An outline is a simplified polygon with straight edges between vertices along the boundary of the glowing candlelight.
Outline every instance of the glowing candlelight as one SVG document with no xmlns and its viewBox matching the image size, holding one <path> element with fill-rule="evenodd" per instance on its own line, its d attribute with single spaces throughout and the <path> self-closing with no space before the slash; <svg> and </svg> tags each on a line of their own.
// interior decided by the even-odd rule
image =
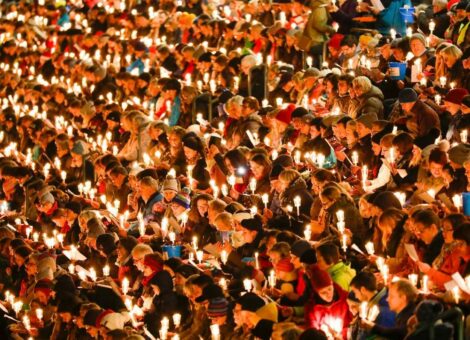
<svg viewBox="0 0 470 340">
<path fill-rule="evenodd" d="M 251 178 L 250 180 L 249 187 L 250 185 L 250 189 L 254 195 L 254 193 L 255 193 L 257 185 L 257 180 L 255 178 Z"/>
<path fill-rule="evenodd" d="M 441 87 L 446 87 L 447 82 L 447 78 L 445 76 L 441 76 L 439 79 L 439 80 Z"/>
<path fill-rule="evenodd" d="M 294 199 L 294 206 L 295 206 L 297 210 L 297 214 L 299 217 L 300 213 L 301 202 L 301 198 L 300 196 L 296 196 Z"/>
<path fill-rule="evenodd" d="M 234 175 L 230 175 L 228 178 L 228 181 L 229 185 L 233 187 L 234 185 L 235 187 L 236 181 L 236 177 Z"/>
<path fill-rule="evenodd" d="M 281 107 L 283 103 L 283 98 L 279 97 L 277 98 L 276 99 L 276 105 L 277 107 Z"/>
<path fill-rule="evenodd" d="M 262 195 L 262 201 L 264 204 L 266 209 L 268 208 L 269 198 L 269 194 L 266 193 Z"/>
<path fill-rule="evenodd" d="M 374 244 L 371 242 L 367 242 L 365 246 L 366 250 L 367 251 L 369 255 L 373 255 L 375 253 Z"/>
<path fill-rule="evenodd" d="M 255 252 L 255 268 L 259 270 L 260 266 L 259 268 L 259 253 L 257 252 Z"/>
<path fill-rule="evenodd" d="M 193 236 L 192 240 L 192 244 L 195 251 L 196 250 L 198 249 L 198 238 L 197 236 Z"/>
<path fill-rule="evenodd" d="M 274 288 L 276 285 L 276 275 L 274 270 L 271 270 L 270 275 L 269 273 L 268 281 L 270 288 Z"/>
<path fill-rule="evenodd" d="M 244 279 L 243 281 L 244 289 L 248 292 L 250 292 L 252 289 L 252 283 L 250 279 Z"/>
<path fill-rule="evenodd" d="M 344 252 L 346 252 L 348 247 L 347 240 L 347 236 L 346 234 L 342 234 L 342 247 Z"/>
<path fill-rule="evenodd" d="M 220 256 L 221 262 L 225 265 L 227 263 L 228 259 L 228 254 L 226 250 L 225 249 L 221 251 Z"/>
<path fill-rule="evenodd" d="M 441 104 L 441 99 L 442 99 L 441 95 L 437 94 L 436 96 L 435 94 L 435 98 L 434 96 L 436 104 L 439 105 Z"/>
<path fill-rule="evenodd" d="M 391 38 L 394 40 L 395 38 L 396 40 L 396 34 L 397 34 L 396 30 L 392 28 L 390 31 Z"/>
<path fill-rule="evenodd" d="M 306 224 L 306 227 L 304 231 L 304 236 L 307 241 L 310 241 L 311 240 L 311 236 L 312 232 L 311 231 L 311 227 L 309 223 L 307 226 Z"/>
<path fill-rule="evenodd" d="M 121 289 L 123 294 L 126 295 L 129 291 L 129 284 L 130 284 L 128 279 L 126 278 L 127 277 L 123 278 L 121 285 Z"/>
<path fill-rule="evenodd" d="M 351 159 L 354 165 L 357 166 L 359 162 L 359 156 L 357 151 L 353 151 L 352 156 L 351 154 Z"/>
<path fill-rule="evenodd" d="M 452 294 L 455 300 L 456 304 L 458 304 L 460 299 L 460 290 L 458 286 L 456 286 L 452 288 Z"/>
<path fill-rule="evenodd" d="M 429 24 L 429 26 L 430 34 L 432 35 L 434 30 L 435 30 L 436 23 L 435 25 L 435 23 L 432 19 Z"/>
<path fill-rule="evenodd" d="M 176 239 L 176 235 L 175 232 L 171 231 L 168 235 L 169 235 L 170 242 L 174 245 Z"/>
<path fill-rule="evenodd" d="M 39 308 L 38 307 L 35 311 L 37 319 L 38 318 L 41 322 L 43 318 L 43 309 Z"/>
<path fill-rule="evenodd" d="M 172 315 L 173 322 L 176 328 L 178 328 L 180 326 L 181 322 L 181 315 L 182 314 L 176 313 Z"/>
<path fill-rule="evenodd" d="M 220 329 L 218 324 L 212 324 L 211 326 L 210 324 L 211 336 L 211 340 L 220 340 Z"/>
<path fill-rule="evenodd" d="M 463 202 L 462 195 L 456 194 L 452 197 L 452 199 L 453 203 L 455 207 L 456 207 L 459 212 L 463 205 Z"/>
<path fill-rule="evenodd" d="M 422 279 L 422 290 L 424 294 L 428 294 L 429 292 L 429 277 L 426 275 L 424 275 Z"/>
<path fill-rule="evenodd" d="M 468 132 L 465 128 L 464 130 L 462 130 L 460 134 L 461 142 L 463 143 L 467 143 L 468 137 Z"/>
<path fill-rule="evenodd" d="M 413 274 L 409 274 L 408 277 L 409 281 L 416 287 L 418 282 L 418 275 L 414 273 Z"/>
<path fill-rule="evenodd" d="M 103 276 L 105 276 L 106 277 L 110 275 L 110 269 L 109 265 L 105 265 L 103 268 Z"/>
</svg>

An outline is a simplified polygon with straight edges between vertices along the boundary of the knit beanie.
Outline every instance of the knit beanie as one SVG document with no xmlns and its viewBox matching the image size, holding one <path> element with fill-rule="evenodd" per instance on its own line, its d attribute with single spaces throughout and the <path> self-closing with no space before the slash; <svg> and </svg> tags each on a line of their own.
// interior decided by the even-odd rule
<svg viewBox="0 0 470 340">
<path fill-rule="evenodd" d="M 109 233 L 105 233 L 98 236 L 96 243 L 97 249 L 108 255 L 110 255 L 116 248 L 115 239 L 113 234 Z"/>
<path fill-rule="evenodd" d="M 317 292 L 320 290 L 333 284 L 333 282 L 329 274 L 325 271 L 319 268 L 318 265 L 313 265 L 311 268 L 310 276 L 311 278 L 311 282 L 313 289 Z"/>
<path fill-rule="evenodd" d="M 296 241 L 292 244 L 290 252 L 298 258 L 301 258 L 304 253 L 310 249 L 312 249 L 312 248 L 309 242 L 305 240 L 301 239 Z"/>
<path fill-rule="evenodd" d="M 453 162 L 462 166 L 466 161 L 470 160 L 470 145 L 464 144 L 458 144 L 450 149 L 448 152 L 449 159 Z"/>
<path fill-rule="evenodd" d="M 399 96 L 398 98 L 400 103 L 411 103 L 417 101 L 418 97 L 418 96 L 415 90 L 411 88 L 404 88 L 399 92 Z"/>
<path fill-rule="evenodd" d="M 277 120 L 286 124 L 290 124 L 291 122 L 292 113 L 295 109 L 296 108 L 295 104 L 290 104 L 285 108 L 280 110 L 275 117 L 276 119 Z"/>
<path fill-rule="evenodd" d="M 210 300 L 208 306 L 207 310 L 207 314 L 210 318 L 223 317 L 227 315 L 228 307 L 228 302 L 226 298 L 224 297 L 218 297 Z"/>
<path fill-rule="evenodd" d="M 190 207 L 190 199 L 188 194 L 184 191 L 181 191 L 174 197 L 172 202 L 177 204 L 187 209 Z"/>
<path fill-rule="evenodd" d="M 177 192 L 180 190 L 179 185 L 179 183 L 177 179 L 170 176 L 167 176 L 163 183 L 162 191 L 173 191 Z"/>
<path fill-rule="evenodd" d="M 450 90 L 445 97 L 444 100 L 445 101 L 455 104 L 459 105 L 461 104 L 464 97 L 469 94 L 467 89 L 463 88 L 456 88 Z"/>
<path fill-rule="evenodd" d="M 423 34 L 419 33 L 415 33 L 411 36 L 410 40 L 410 44 L 413 40 L 418 40 L 424 45 L 426 45 L 426 40 Z"/>
</svg>

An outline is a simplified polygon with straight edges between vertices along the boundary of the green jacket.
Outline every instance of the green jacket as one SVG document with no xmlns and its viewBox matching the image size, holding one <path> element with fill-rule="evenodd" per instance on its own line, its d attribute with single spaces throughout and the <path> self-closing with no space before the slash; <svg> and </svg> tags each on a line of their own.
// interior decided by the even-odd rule
<svg viewBox="0 0 470 340">
<path fill-rule="evenodd" d="M 328 18 L 329 18 L 327 10 L 325 6 L 328 4 L 329 0 L 313 0 L 310 5 L 311 12 L 309 16 L 308 21 L 304 29 L 303 35 L 309 37 L 311 41 L 311 46 L 315 45 L 320 44 L 324 42 L 328 39 L 327 34 L 330 33 L 334 33 L 335 31 L 332 26 L 328 26 Z"/>
<path fill-rule="evenodd" d="M 327 271 L 330 275 L 333 281 L 346 291 L 349 291 L 349 286 L 351 281 L 354 277 L 356 275 L 356 271 L 348 266 L 343 262 L 341 261 L 336 264 L 330 267 Z"/>
</svg>

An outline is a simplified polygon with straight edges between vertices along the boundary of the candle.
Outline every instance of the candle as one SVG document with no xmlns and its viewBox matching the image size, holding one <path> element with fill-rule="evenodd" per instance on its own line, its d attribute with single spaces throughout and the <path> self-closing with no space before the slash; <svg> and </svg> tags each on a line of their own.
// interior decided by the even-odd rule
<svg viewBox="0 0 470 340">
<path fill-rule="evenodd" d="M 123 278 L 121 287 L 122 291 L 122 293 L 126 296 L 129 291 L 129 281 L 126 277 L 124 278 Z"/>
<path fill-rule="evenodd" d="M 346 252 L 348 247 L 347 240 L 347 236 L 346 234 L 342 234 L 342 247 L 344 252 Z"/>
<path fill-rule="evenodd" d="M 392 146 L 389 150 L 389 160 L 391 164 L 394 164 L 395 162 L 395 148 L 393 147 Z"/>
<path fill-rule="evenodd" d="M 397 34 L 396 30 L 392 28 L 390 31 L 390 34 L 392 39 L 396 39 L 396 34 Z"/>
<path fill-rule="evenodd" d="M 35 312 L 36 314 L 36 316 L 41 322 L 43 318 L 43 309 L 39 308 L 37 308 Z"/>
<path fill-rule="evenodd" d="M 219 284 L 224 291 L 227 290 L 227 283 L 225 278 L 222 278 L 219 280 Z"/>
<path fill-rule="evenodd" d="M 366 185 L 366 184 L 368 177 L 368 168 L 365 164 L 362 168 L 361 172 L 362 174 L 362 184 L 364 188 Z"/>
<path fill-rule="evenodd" d="M 182 314 L 176 313 L 172 315 L 173 322 L 176 328 L 178 328 L 180 326 L 181 322 L 181 315 Z"/>
<path fill-rule="evenodd" d="M 94 268 L 91 268 L 89 269 L 90 277 L 91 278 L 93 282 L 95 282 L 97 278 L 97 276 L 96 272 Z"/>
<path fill-rule="evenodd" d="M 452 197 L 452 199 L 453 203 L 455 207 L 456 207 L 459 212 L 463 205 L 463 202 L 462 195 L 456 194 Z"/>
<path fill-rule="evenodd" d="M 22 321 L 25 327 L 25 329 L 29 332 L 31 330 L 31 326 L 29 318 L 27 315 L 24 315 Z"/>
<path fill-rule="evenodd" d="M 441 76 L 439 79 L 439 80 L 441 87 L 446 87 L 447 82 L 447 78 L 445 76 Z"/>
<path fill-rule="evenodd" d="M 313 58 L 310 56 L 309 55 L 306 59 L 307 66 L 310 68 L 312 67 L 313 63 Z"/>
<path fill-rule="evenodd" d="M 220 340 L 220 329 L 218 324 L 212 324 L 211 326 L 210 324 L 211 335 L 211 339 L 214 340 Z"/>
<path fill-rule="evenodd" d="M 268 208 L 269 198 L 269 194 L 266 193 L 262 195 L 262 201 L 264 204 L 266 209 Z"/>
<path fill-rule="evenodd" d="M 456 286 L 452 288 L 452 294 L 455 300 L 456 304 L 458 304 L 460 299 L 460 290 L 458 286 Z"/>
<path fill-rule="evenodd" d="M 365 246 L 366 250 L 367 251 L 369 255 L 373 255 L 375 253 L 374 244 L 371 242 L 367 242 Z"/>
<path fill-rule="evenodd" d="M 286 13 L 282 11 L 281 11 L 279 15 L 279 19 L 282 26 L 285 26 L 286 24 Z"/>
<path fill-rule="evenodd" d="M 344 211 L 342 210 L 338 210 L 336 213 L 337 220 L 340 222 L 344 222 L 344 216 L 345 218 Z"/>
<path fill-rule="evenodd" d="M 413 274 L 409 274 L 408 277 L 408 278 L 413 285 L 414 286 L 416 287 L 418 282 L 418 275 L 414 273 Z"/>
<path fill-rule="evenodd" d="M 192 241 L 193 246 L 194 250 L 197 250 L 198 248 L 198 238 L 197 236 L 193 236 Z"/>
<path fill-rule="evenodd" d="M 109 265 L 105 265 L 103 268 L 103 275 L 106 277 L 110 275 L 110 269 Z"/>
<path fill-rule="evenodd" d="M 277 98 L 276 99 L 276 105 L 277 107 L 281 107 L 283 103 L 283 98 L 279 97 Z"/>
<path fill-rule="evenodd" d="M 276 285 L 276 275 L 274 270 L 271 270 L 270 275 L 269 273 L 268 281 L 270 288 L 274 288 Z"/>
<path fill-rule="evenodd" d="M 255 268 L 259 270 L 259 253 L 257 252 L 255 252 Z"/>
<path fill-rule="evenodd" d="M 429 277 L 426 275 L 424 275 L 422 279 L 422 290 L 424 294 L 428 294 L 429 292 Z"/>
<path fill-rule="evenodd" d="M 186 227 L 187 222 L 189 217 L 187 212 L 186 211 L 182 213 L 181 218 L 182 224 L 184 229 L 185 226 Z"/>
<path fill-rule="evenodd" d="M 430 34 L 432 35 L 434 30 L 435 30 L 436 23 L 435 25 L 435 23 L 432 19 L 429 24 L 429 26 Z"/>
<path fill-rule="evenodd" d="M 225 265 L 227 263 L 228 259 L 228 254 L 226 250 L 224 249 L 223 249 L 220 254 L 220 258 L 222 263 Z"/>
<path fill-rule="evenodd" d="M 297 211 L 297 216 L 301 215 L 300 214 L 301 198 L 300 196 L 296 196 L 294 199 L 294 206 L 296 207 Z"/>
<path fill-rule="evenodd" d="M 228 184 L 233 187 L 233 185 L 234 187 L 236 183 L 236 179 L 234 175 L 230 175 L 228 178 Z"/>
<path fill-rule="evenodd" d="M 411 37 L 413 35 L 413 31 L 412 27 L 408 27 L 406 30 L 406 35 L 407 37 Z"/>
<path fill-rule="evenodd" d="M 203 256 L 204 255 L 202 250 L 198 250 L 197 252 L 196 250 L 196 257 L 200 265 L 201 262 L 202 264 Z"/>
<path fill-rule="evenodd" d="M 318 168 L 323 168 L 323 167 L 325 160 L 325 156 L 323 154 L 319 153 L 320 154 L 317 154 L 316 158 L 317 160 Z"/>
<path fill-rule="evenodd" d="M 254 193 L 255 193 L 257 185 L 257 180 L 255 178 L 251 178 L 250 180 L 249 187 L 250 185 L 250 189 L 254 195 Z"/>
<path fill-rule="evenodd" d="M 70 273 L 70 274 L 74 274 L 75 270 L 75 268 L 74 264 L 70 264 L 68 267 L 68 269 Z"/>
<path fill-rule="evenodd" d="M 244 289 L 248 292 L 250 292 L 252 288 L 252 283 L 250 279 L 244 279 L 243 281 Z"/>
<path fill-rule="evenodd" d="M 300 163 L 301 159 L 301 154 L 299 150 L 297 150 L 294 155 L 294 159 L 295 163 Z"/>
<path fill-rule="evenodd" d="M 310 241 L 311 239 L 311 228 L 310 224 L 307 224 L 305 229 L 304 232 L 304 236 L 307 241 Z"/>
<path fill-rule="evenodd" d="M 352 155 L 351 156 L 352 161 L 355 166 L 357 166 L 359 161 L 359 156 L 357 151 L 353 151 Z"/>
</svg>

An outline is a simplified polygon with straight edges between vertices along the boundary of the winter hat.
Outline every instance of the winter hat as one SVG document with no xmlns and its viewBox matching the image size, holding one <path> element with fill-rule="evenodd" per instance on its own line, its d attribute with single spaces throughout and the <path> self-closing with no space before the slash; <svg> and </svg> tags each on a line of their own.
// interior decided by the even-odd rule
<svg viewBox="0 0 470 340">
<path fill-rule="evenodd" d="M 87 223 L 87 228 L 88 230 L 87 237 L 93 238 L 97 238 L 100 235 L 105 233 L 105 229 L 103 224 L 100 220 L 96 218 L 91 218 Z"/>
<path fill-rule="evenodd" d="M 300 118 L 308 114 L 308 110 L 303 107 L 298 107 L 294 109 L 291 116 L 292 120 L 294 118 Z"/>
<path fill-rule="evenodd" d="M 180 190 L 179 185 L 179 183 L 177 179 L 170 176 L 167 176 L 163 183 L 162 191 L 173 191 L 177 192 Z"/>
<path fill-rule="evenodd" d="M 341 42 L 344 37 L 344 35 L 337 33 L 335 34 L 333 34 L 328 42 L 328 46 L 336 50 L 339 50 Z"/>
<path fill-rule="evenodd" d="M 379 208 L 383 211 L 384 211 L 390 208 L 395 208 L 401 210 L 402 208 L 400 201 L 398 199 L 394 193 L 390 191 L 383 191 L 385 192 L 380 192 L 374 199 L 372 203 L 375 206 Z"/>
<path fill-rule="evenodd" d="M 333 284 L 333 282 L 329 274 L 325 271 L 319 268 L 318 265 L 313 265 L 311 268 L 310 276 L 311 278 L 311 282 L 313 289 L 317 292 L 320 290 Z"/>
<path fill-rule="evenodd" d="M 469 94 L 467 89 L 461 88 L 456 88 L 450 90 L 445 97 L 444 100 L 445 101 L 459 105 L 461 104 L 464 97 Z"/>
<path fill-rule="evenodd" d="M 105 233 L 98 236 L 96 242 L 97 249 L 103 251 L 105 254 L 110 255 L 116 248 L 115 239 L 113 234 L 109 233 Z"/>
<path fill-rule="evenodd" d="M 215 284 L 210 284 L 203 288 L 202 294 L 198 297 L 196 298 L 196 302 L 200 303 L 208 300 L 212 300 L 212 299 L 224 297 L 224 295 L 223 291 L 221 287 Z"/>
<path fill-rule="evenodd" d="M 306 70 L 305 71 L 302 79 L 304 80 L 310 77 L 313 77 L 318 78 L 320 75 L 320 70 L 316 69 L 318 68 L 311 67 Z"/>
<path fill-rule="evenodd" d="M 295 109 L 296 108 L 295 104 L 290 104 L 285 108 L 280 110 L 275 117 L 276 119 L 277 120 L 286 124 L 290 124 L 291 122 L 292 113 Z"/>
<path fill-rule="evenodd" d="M 291 249 L 292 250 L 290 250 L 292 254 L 299 258 L 301 258 L 303 254 L 312 248 L 309 242 L 305 240 L 301 239 L 296 241 L 292 244 Z"/>
<path fill-rule="evenodd" d="M 466 161 L 470 160 L 470 145 L 466 144 L 459 144 L 449 149 L 448 154 L 450 161 L 462 166 Z"/>
<path fill-rule="evenodd" d="M 439 314 L 443 312 L 443 306 L 439 301 L 433 300 L 425 300 L 421 302 L 420 302 L 416 308 L 415 312 L 418 322 L 422 322 L 431 321 L 435 319 Z"/>
<path fill-rule="evenodd" d="M 257 214 L 252 218 L 242 220 L 241 223 L 242 227 L 248 230 L 253 231 L 260 231 L 262 228 L 262 221 L 261 216 Z"/>
<path fill-rule="evenodd" d="M 44 205 L 48 203 L 54 204 L 55 200 L 54 196 L 49 192 L 44 192 L 39 198 L 39 203 L 42 205 Z"/>
<path fill-rule="evenodd" d="M 78 141 L 76 142 L 75 142 L 72 148 L 71 152 L 72 152 L 79 155 L 85 155 L 86 153 L 86 148 L 83 143 L 82 141 Z"/>
<path fill-rule="evenodd" d="M 399 92 L 399 96 L 398 98 L 400 103 L 411 103 L 417 101 L 418 97 L 418 96 L 415 90 L 411 88 L 404 88 Z"/>
<path fill-rule="evenodd" d="M 199 273 L 198 269 L 191 265 L 187 264 L 182 264 L 182 265 L 177 268 L 176 267 L 175 274 L 179 274 L 186 278 L 190 277 L 192 275 Z"/>
<path fill-rule="evenodd" d="M 207 311 L 209 318 L 223 317 L 227 315 L 228 309 L 228 302 L 226 298 L 224 297 L 218 297 L 209 300 Z"/>
<path fill-rule="evenodd" d="M 255 312 L 265 305 L 265 302 L 261 297 L 254 293 L 250 292 L 248 292 L 242 296 L 237 300 L 237 304 L 241 304 L 241 310 L 244 311 L 248 311 Z"/>
<path fill-rule="evenodd" d="M 360 116 L 356 119 L 356 123 L 360 123 L 367 127 L 367 128 L 371 129 L 374 122 L 378 120 L 378 118 L 376 114 L 374 113 L 368 113 Z"/>
<path fill-rule="evenodd" d="M 276 270 L 287 273 L 292 272 L 294 269 L 294 267 L 289 258 L 283 258 L 285 259 L 281 259 L 275 266 Z"/>
<path fill-rule="evenodd" d="M 172 202 L 177 204 L 187 209 L 190 207 L 190 199 L 188 194 L 184 191 L 181 191 L 174 197 Z"/>
<path fill-rule="evenodd" d="M 118 243 L 120 244 L 118 245 L 125 249 L 128 254 L 130 254 L 132 250 L 138 243 L 137 239 L 135 237 L 131 236 L 126 236 L 128 237 L 121 238 Z"/>
<path fill-rule="evenodd" d="M 163 264 L 159 261 L 157 260 L 156 256 L 155 257 L 153 253 L 145 255 L 143 263 L 143 265 L 151 268 L 154 272 L 158 272 L 163 270 Z"/>
<path fill-rule="evenodd" d="M 424 45 L 426 45 L 426 40 L 423 34 L 419 33 L 416 33 L 412 34 L 412 35 L 410 39 L 410 43 L 414 40 L 418 40 Z"/>
<path fill-rule="evenodd" d="M 166 270 L 162 270 L 157 273 L 150 279 L 149 284 L 154 285 L 158 287 L 160 291 L 160 294 L 169 292 L 173 290 L 173 280 L 170 273 Z"/>
<path fill-rule="evenodd" d="M 90 326 L 96 327 L 97 325 L 97 320 L 104 310 L 102 309 L 91 309 L 87 311 L 84 317 L 83 321 L 85 325 Z"/>
</svg>

